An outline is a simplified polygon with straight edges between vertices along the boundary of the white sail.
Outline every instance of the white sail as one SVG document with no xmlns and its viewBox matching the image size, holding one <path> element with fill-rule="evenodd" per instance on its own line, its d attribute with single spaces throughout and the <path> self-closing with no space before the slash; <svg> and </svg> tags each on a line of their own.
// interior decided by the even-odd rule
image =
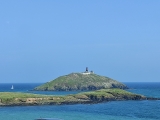
<svg viewBox="0 0 160 120">
<path fill-rule="evenodd" d="M 13 84 L 11 88 L 13 90 L 14 89 Z"/>
</svg>

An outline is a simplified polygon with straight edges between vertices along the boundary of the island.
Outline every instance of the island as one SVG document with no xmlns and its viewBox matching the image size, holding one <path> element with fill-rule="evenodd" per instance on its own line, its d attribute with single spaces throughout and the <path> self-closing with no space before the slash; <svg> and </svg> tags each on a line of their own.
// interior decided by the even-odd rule
<svg viewBox="0 0 160 120">
<path fill-rule="evenodd" d="M 88 67 L 86 67 L 86 71 L 85 72 L 77 73 L 71 73 L 67 75 L 61 76 L 53 80 L 35 88 L 34 89 L 34 90 L 41 91 L 78 91 L 95 90 L 103 89 L 116 88 L 125 89 L 129 88 L 125 85 L 115 80 L 108 77 L 103 76 L 96 74 L 92 71 L 90 72 L 88 71 Z"/>
</svg>

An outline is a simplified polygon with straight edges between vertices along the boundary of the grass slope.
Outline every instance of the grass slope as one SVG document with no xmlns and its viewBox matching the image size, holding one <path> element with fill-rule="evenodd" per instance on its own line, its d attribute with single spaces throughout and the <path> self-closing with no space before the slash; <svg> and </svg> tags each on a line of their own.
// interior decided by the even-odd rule
<svg viewBox="0 0 160 120">
<path fill-rule="evenodd" d="M 35 90 L 55 90 L 62 91 L 79 90 L 94 90 L 106 88 L 128 88 L 125 85 L 110 78 L 102 76 L 95 74 L 84 75 L 80 73 L 71 73 L 71 74 L 59 77 L 56 79 L 46 83 L 42 85 L 35 88 Z"/>
</svg>

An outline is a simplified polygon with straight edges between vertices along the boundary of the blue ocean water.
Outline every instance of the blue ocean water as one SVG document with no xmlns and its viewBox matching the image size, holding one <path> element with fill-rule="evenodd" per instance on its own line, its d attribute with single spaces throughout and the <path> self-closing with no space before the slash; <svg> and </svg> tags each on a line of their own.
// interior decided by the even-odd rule
<svg viewBox="0 0 160 120">
<path fill-rule="evenodd" d="M 143 101 L 115 101 L 103 103 L 95 104 L 88 104 L 68 105 L 64 105 L 32 106 L 27 106 L 5 107 L 0 107 L 0 120 L 33 120 L 37 118 L 58 118 L 64 120 L 159 120 L 160 118 L 160 101 L 158 100 L 153 101 L 145 100 Z M 160 99 L 160 83 L 124 83 L 131 89 L 128 89 L 128 91 L 153 97 L 159 97 Z M 35 86 L 40 85 L 40 83 L 30 84 L 24 84 L 20 83 L 18 84 L 14 84 L 14 90 L 10 89 L 12 85 L 12 84 L 4 84 L 0 84 L 0 92 L 5 91 L 23 92 L 41 94 L 47 94 L 60 95 L 73 94 L 77 93 L 76 91 L 70 92 L 52 92 L 32 91 L 32 90 Z"/>
</svg>

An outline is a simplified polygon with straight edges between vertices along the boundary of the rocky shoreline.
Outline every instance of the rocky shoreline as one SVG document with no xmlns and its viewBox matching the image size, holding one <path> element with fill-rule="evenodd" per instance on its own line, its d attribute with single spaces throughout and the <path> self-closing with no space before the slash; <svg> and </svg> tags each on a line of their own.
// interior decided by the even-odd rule
<svg viewBox="0 0 160 120">
<path fill-rule="evenodd" d="M 19 97 L 17 95 L 18 93 L 5 93 L 1 92 L 1 94 L 11 94 L 10 97 L 2 98 L 0 95 L 0 106 L 27 106 L 44 105 L 64 105 L 77 104 L 93 104 L 105 102 L 114 101 L 118 101 L 135 100 L 160 100 L 160 98 L 156 98 L 148 97 L 141 95 L 136 94 L 128 92 L 124 90 L 118 89 L 103 89 L 101 90 L 93 91 L 89 92 L 85 92 L 73 95 L 61 96 L 55 96 L 43 95 L 39 95 L 31 96 L 34 94 L 29 94 L 25 96 L 27 97 Z M 20 93 L 21 94 L 28 94 L 26 93 Z M 13 97 L 16 96 L 17 96 L 17 97 Z"/>
</svg>

